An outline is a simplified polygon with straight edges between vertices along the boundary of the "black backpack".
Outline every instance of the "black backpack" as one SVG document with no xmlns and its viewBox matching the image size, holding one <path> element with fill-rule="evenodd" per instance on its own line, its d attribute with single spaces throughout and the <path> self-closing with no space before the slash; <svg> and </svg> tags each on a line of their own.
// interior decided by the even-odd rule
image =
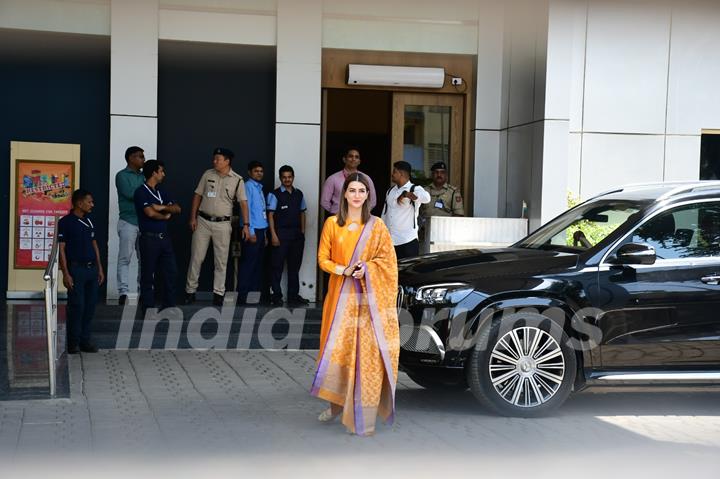
<svg viewBox="0 0 720 479">
<path fill-rule="evenodd" d="M 386 214 L 387 210 L 387 196 L 392 189 L 394 187 L 390 187 L 387 191 L 385 196 L 385 200 L 382 214 Z M 413 193 L 417 185 L 413 184 L 408 192 Z M 413 218 L 413 228 L 417 227 L 416 226 L 416 216 L 414 213 Z M 410 200 L 411 206 L 412 204 L 413 209 L 415 209 L 415 200 Z"/>
</svg>

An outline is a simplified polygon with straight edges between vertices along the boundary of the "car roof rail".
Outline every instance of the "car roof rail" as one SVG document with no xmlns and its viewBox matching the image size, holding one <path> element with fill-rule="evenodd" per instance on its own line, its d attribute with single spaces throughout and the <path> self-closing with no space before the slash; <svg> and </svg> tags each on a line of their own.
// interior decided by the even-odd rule
<svg viewBox="0 0 720 479">
<path fill-rule="evenodd" d="M 720 188 L 720 180 L 697 180 L 693 181 L 677 181 L 663 182 L 637 183 L 629 184 L 607 190 L 592 196 L 589 200 L 601 197 L 609 194 L 622 192 L 628 190 L 654 188 L 666 186 L 666 187 L 673 186 L 673 188 L 661 195 L 657 200 L 663 200 L 680 194 L 703 190 L 704 189 L 715 189 Z"/>
<path fill-rule="evenodd" d="M 667 199 L 684 193 L 688 193 L 700 191 L 707 189 L 720 189 L 720 181 L 716 180 L 705 180 L 703 181 L 699 181 L 689 182 L 683 185 L 679 185 L 659 197 L 658 201 Z"/>
<path fill-rule="evenodd" d="M 626 190 L 635 189 L 649 188 L 654 187 L 665 186 L 672 183 L 658 182 L 652 183 L 633 183 L 624 185 L 603 191 L 595 195 L 588 199 L 589 200 L 601 197 L 610 194 L 614 193 L 618 193 Z"/>
</svg>

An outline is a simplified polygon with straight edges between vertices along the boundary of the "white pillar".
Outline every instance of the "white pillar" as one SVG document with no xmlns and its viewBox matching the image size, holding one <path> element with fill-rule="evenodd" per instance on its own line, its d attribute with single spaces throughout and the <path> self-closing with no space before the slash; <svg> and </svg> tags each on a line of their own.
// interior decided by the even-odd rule
<svg viewBox="0 0 720 479">
<path fill-rule="evenodd" d="M 541 205 L 540 222 L 544 224 L 567 209 L 569 140 L 569 124 L 571 97 L 572 63 L 573 21 L 574 9 L 578 6 L 571 0 L 551 0 L 549 4 L 548 17 L 545 87 L 544 126 L 542 154 Z"/>
<path fill-rule="evenodd" d="M 295 185 L 303 191 L 308 209 L 306 217 L 305 249 L 300 275 L 300 294 L 310 300 L 316 297 L 317 251 L 319 196 L 318 180 L 320 176 L 321 92 L 322 26 L 322 0 L 277 0 L 277 64 L 275 164 L 278 168 L 286 163 L 295 169 Z M 277 171 L 272 171 L 273 177 L 277 180 Z"/>
<path fill-rule="evenodd" d="M 480 4 L 480 10 L 478 30 L 478 58 L 476 90 L 476 106 L 475 125 L 473 129 L 475 150 L 474 173 L 474 217 L 496 217 L 504 215 L 505 197 L 505 170 L 507 133 L 504 129 L 507 125 L 503 114 L 506 97 L 503 92 L 504 52 L 504 9 L 501 1 L 495 0 L 482 0 Z"/>
<path fill-rule="evenodd" d="M 118 238 L 117 234 L 118 210 L 117 193 L 114 182 L 115 174 L 126 166 L 124 152 L 128 146 L 137 145 L 144 149 L 146 159 L 156 158 L 157 144 L 157 93 L 158 71 L 158 23 L 159 11 L 158 0 L 111 0 L 111 56 L 110 157 L 108 238 L 107 298 L 113 299 L 118 297 L 116 276 L 117 268 Z M 135 260 L 131 266 L 129 287 L 132 294 L 136 291 L 137 262 Z"/>
</svg>

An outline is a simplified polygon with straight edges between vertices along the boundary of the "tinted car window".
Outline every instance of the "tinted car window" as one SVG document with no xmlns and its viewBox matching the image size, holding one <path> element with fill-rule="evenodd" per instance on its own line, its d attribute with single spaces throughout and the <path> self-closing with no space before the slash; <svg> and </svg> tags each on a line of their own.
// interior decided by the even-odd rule
<svg viewBox="0 0 720 479">
<path fill-rule="evenodd" d="M 556 249 L 576 252 L 591 248 L 600 242 L 629 220 L 635 221 L 638 216 L 634 216 L 644 204 L 635 202 L 621 201 L 594 201 L 577 206 L 544 226 L 520 242 L 515 246 L 537 249 Z"/>
<path fill-rule="evenodd" d="M 715 257 L 720 256 L 720 202 L 689 204 L 660 214 L 640 226 L 626 242 L 644 243 L 654 246 L 658 259 L 670 259 L 696 257 Z"/>
</svg>

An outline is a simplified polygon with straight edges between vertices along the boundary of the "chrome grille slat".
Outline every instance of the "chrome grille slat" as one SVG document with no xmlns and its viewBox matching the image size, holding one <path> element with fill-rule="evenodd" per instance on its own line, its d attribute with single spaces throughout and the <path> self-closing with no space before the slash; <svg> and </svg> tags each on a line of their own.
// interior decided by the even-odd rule
<svg viewBox="0 0 720 479">
<path fill-rule="evenodd" d="M 438 356 L 440 360 L 444 359 L 445 353 L 445 349 L 438 335 L 428 326 L 420 326 L 400 325 L 400 343 L 401 349 L 410 352 L 428 354 Z"/>
</svg>

